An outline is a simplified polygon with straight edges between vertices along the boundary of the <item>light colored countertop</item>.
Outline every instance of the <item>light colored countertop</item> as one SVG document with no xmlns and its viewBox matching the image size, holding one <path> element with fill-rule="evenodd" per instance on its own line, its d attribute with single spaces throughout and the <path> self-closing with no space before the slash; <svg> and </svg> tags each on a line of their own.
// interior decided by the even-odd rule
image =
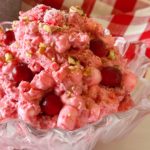
<svg viewBox="0 0 150 150">
<path fill-rule="evenodd" d="M 104 144 L 98 143 L 97 144 L 94 150 L 150 150 L 150 115 L 149 115 L 145 117 L 139 124 L 128 136 L 123 139 L 119 140 L 121 141 L 116 141 L 108 144 Z"/>
</svg>

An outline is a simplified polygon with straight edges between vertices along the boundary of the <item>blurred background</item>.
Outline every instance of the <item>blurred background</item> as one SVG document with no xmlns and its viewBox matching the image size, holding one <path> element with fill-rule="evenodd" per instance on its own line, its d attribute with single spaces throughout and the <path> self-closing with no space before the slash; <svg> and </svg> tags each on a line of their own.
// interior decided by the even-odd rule
<svg viewBox="0 0 150 150">
<path fill-rule="evenodd" d="M 18 15 L 18 12 L 21 10 L 25 11 L 31 8 L 37 4 L 37 3 L 41 3 L 52 6 L 53 7 L 58 9 L 63 8 L 63 9 L 66 8 L 70 7 L 72 5 L 77 5 L 81 6 L 86 13 L 90 16 L 95 16 L 93 17 L 111 14 L 121 13 L 123 12 L 125 13 L 134 12 L 140 9 L 147 7 L 147 4 L 150 4 L 150 0 L 4 0 L 6 1 L 0 0 L 1 3 L 0 8 L 0 21 L 7 20 L 12 20 L 17 19 Z"/>
</svg>

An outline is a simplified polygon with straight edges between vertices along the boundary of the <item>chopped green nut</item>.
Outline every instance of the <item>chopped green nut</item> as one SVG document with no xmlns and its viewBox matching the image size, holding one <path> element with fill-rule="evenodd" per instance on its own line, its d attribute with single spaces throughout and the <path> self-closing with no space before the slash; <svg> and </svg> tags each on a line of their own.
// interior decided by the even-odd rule
<svg viewBox="0 0 150 150">
<path fill-rule="evenodd" d="M 75 65 L 79 64 L 79 62 L 75 57 L 69 56 L 68 59 L 68 63 L 71 65 Z"/>
<path fill-rule="evenodd" d="M 109 53 L 109 54 L 108 58 L 114 60 L 116 59 L 116 56 L 114 51 L 112 49 Z"/>
<path fill-rule="evenodd" d="M 47 47 L 46 44 L 42 43 L 40 43 L 39 46 L 38 53 L 43 54 L 45 51 Z"/>
<path fill-rule="evenodd" d="M 29 20 L 28 16 L 24 16 L 21 18 L 25 21 L 29 21 Z"/>
<path fill-rule="evenodd" d="M 63 29 L 63 27 L 55 26 L 52 27 L 52 32 L 58 31 L 62 31 Z"/>
<path fill-rule="evenodd" d="M 79 66 L 77 65 L 71 65 L 68 67 L 71 71 L 75 71 L 80 70 Z"/>
<path fill-rule="evenodd" d="M 19 21 L 13 21 L 12 24 L 12 28 L 15 28 L 17 26 L 18 22 Z"/>
<path fill-rule="evenodd" d="M 63 27 L 51 25 L 44 24 L 40 22 L 38 26 L 39 28 L 43 28 L 43 30 L 49 33 L 57 32 L 65 30 L 69 28 L 69 26 L 65 25 Z"/>
<path fill-rule="evenodd" d="M 32 53 L 33 52 L 29 51 L 27 52 L 26 53 L 27 58 L 28 57 L 32 57 Z"/>
<path fill-rule="evenodd" d="M 84 76 L 90 76 L 91 74 L 91 69 L 89 68 L 85 68 L 85 69 L 83 73 Z"/>
<path fill-rule="evenodd" d="M 44 32 L 45 31 L 49 33 L 52 33 L 51 26 L 44 24 L 46 25 L 43 25 Z"/>
<path fill-rule="evenodd" d="M 80 15 L 84 15 L 84 11 L 78 6 L 74 7 L 76 6 L 71 6 L 69 10 L 69 12 L 75 13 L 79 13 Z"/>
<path fill-rule="evenodd" d="M 13 55 L 10 53 L 6 53 L 5 56 L 5 61 L 8 63 L 12 61 L 13 59 Z"/>
<path fill-rule="evenodd" d="M 63 25 L 62 29 L 65 30 L 69 29 L 69 26 L 65 25 Z"/>
<path fill-rule="evenodd" d="M 67 90 L 66 93 L 68 98 L 70 98 L 72 94 L 71 91 Z"/>
<path fill-rule="evenodd" d="M 39 46 L 41 48 L 46 48 L 47 47 L 45 43 L 40 43 Z"/>
<path fill-rule="evenodd" d="M 74 66 L 69 66 L 68 68 L 71 70 L 75 70 L 77 68 Z"/>
</svg>

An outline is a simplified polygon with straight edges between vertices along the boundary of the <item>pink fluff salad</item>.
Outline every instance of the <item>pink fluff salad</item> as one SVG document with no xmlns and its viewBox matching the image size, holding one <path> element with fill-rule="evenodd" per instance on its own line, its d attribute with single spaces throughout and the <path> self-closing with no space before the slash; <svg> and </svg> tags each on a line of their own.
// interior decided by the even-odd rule
<svg viewBox="0 0 150 150">
<path fill-rule="evenodd" d="M 26 12 L 20 12 L 19 20 L 13 22 L 12 29 L 9 29 L 14 36 L 8 34 L 4 29 L 0 28 L 0 120 L 1 122 L 12 119 L 20 119 L 34 127 L 40 129 L 44 129 L 59 128 L 67 130 L 74 130 L 82 127 L 86 125 L 100 120 L 105 116 L 114 113 L 127 110 L 133 107 L 134 104 L 130 95 L 136 84 L 136 77 L 126 66 L 125 62 L 114 45 L 114 38 L 109 34 L 107 34 L 101 25 L 85 15 L 81 9 L 77 7 L 71 7 L 69 11 L 60 11 L 44 5 L 39 5 Z"/>
</svg>

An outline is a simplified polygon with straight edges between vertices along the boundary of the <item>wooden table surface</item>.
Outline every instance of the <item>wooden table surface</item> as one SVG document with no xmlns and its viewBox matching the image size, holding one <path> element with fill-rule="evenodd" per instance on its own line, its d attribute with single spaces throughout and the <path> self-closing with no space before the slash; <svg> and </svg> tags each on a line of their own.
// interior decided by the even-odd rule
<svg viewBox="0 0 150 150">
<path fill-rule="evenodd" d="M 126 137 L 125 138 L 118 141 L 113 142 L 108 144 L 104 144 L 98 143 L 97 144 L 94 150 L 150 150 L 150 115 L 146 116 L 136 128 Z"/>
</svg>

